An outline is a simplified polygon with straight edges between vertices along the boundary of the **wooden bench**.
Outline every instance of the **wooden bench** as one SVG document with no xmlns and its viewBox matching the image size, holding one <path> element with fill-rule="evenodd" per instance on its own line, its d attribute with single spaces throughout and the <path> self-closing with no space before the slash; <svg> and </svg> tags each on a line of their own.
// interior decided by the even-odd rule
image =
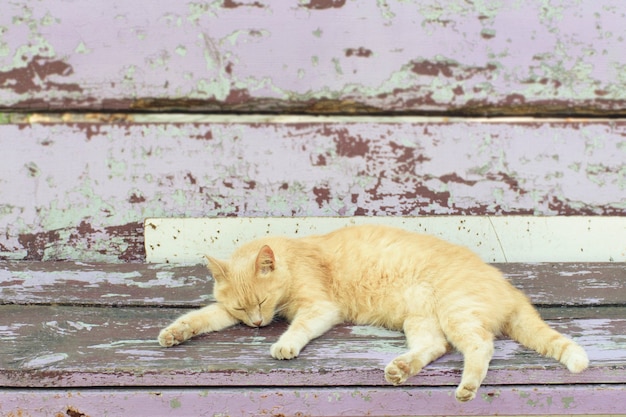
<svg viewBox="0 0 626 417">
<path fill-rule="evenodd" d="M 625 413 L 624 263 L 626 94 L 622 70 L 626 65 L 623 16 L 612 0 L 563 5 L 559 2 L 456 2 L 453 8 L 438 0 L 387 1 L 303 0 L 292 2 L 245 0 L 174 2 L 148 0 L 87 2 L 11 0 L 0 4 L 0 416 L 192 415 L 238 416 L 242 415 L 293 416 L 544 414 Z M 155 225 L 159 241 L 147 240 L 144 219 L 169 217 L 231 219 L 266 216 L 392 219 L 404 216 L 465 217 L 446 232 L 456 242 L 469 238 L 486 250 L 489 262 L 512 262 L 500 266 L 540 306 L 541 312 L 552 324 L 581 342 L 591 354 L 591 368 L 579 376 L 510 342 L 499 340 L 493 365 L 477 400 L 457 405 L 452 394 L 460 376 L 460 356 L 450 353 L 402 387 L 391 387 L 382 379 L 382 366 L 403 347 L 402 335 L 366 327 L 342 326 L 310 344 L 296 361 L 272 361 L 267 350 L 285 324 L 257 330 L 238 327 L 166 351 L 155 344 L 158 331 L 184 310 L 210 301 L 211 284 L 203 267 L 149 265 L 151 255 L 176 264 L 181 253 L 161 250 L 163 238 L 216 250 L 217 243 L 247 238 L 235 228 L 208 236 Z M 544 230 L 572 217 L 577 225 L 556 239 Z M 538 235 L 552 241 L 552 246 L 526 244 Z"/>
<path fill-rule="evenodd" d="M 212 283 L 204 266 L 192 266 L 6 261 L 0 263 L 0 308 L 2 344 L 0 360 L 0 416 L 58 415 L 77 416 L 119 415 L 151 416 L 168 414 L 226 416 L 360 416 L 546 414 L 618 414 L 626 412 L 626 265 L 622 263 L 579 263 L 497 264 L 514 283 L 529 295 L 547 321 L 582 344 L 590 354 L 591 366 L 583 374 L 573 375 L 555 361 L 547 359 L 508 340 L 497 340 L 495 355 L 485 382 L 475 400 L 461 405 L 454 398 L 454 388 L 460 379 L 461 357 L 456 353 L 448 354 L 399 387 L 390 386 L 383 378 L 383 366 L 405 348 L 403 334 L 366 326 L 341 325 L 308 345 L 297 360 L 277 361 L 269 356 L 269 346 L 286 327 L 279 322 L 258 330 L 241 326 L 195 339 L 179 347 L 164 349 L 155 341 L 159 330 L 182 312 L 211 302 Z"/>
</svg>

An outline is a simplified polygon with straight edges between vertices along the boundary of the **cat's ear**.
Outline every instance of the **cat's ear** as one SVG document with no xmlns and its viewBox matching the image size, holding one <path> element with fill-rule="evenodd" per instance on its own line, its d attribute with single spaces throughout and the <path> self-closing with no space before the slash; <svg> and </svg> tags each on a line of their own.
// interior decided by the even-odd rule
<svg viewBox="0 0 626 417">
<path fill-rule="evenodd" d="M 275 269 L 275 256 L 273 251 L 268 245 L 264 245 L 259 251 L 256 260 L 255 264 L 256 272 L 262 274 L 267 274 L 271 272 Z"/>
<path fill-rule="evenodd" d="M 207 260 L 207 267 L 213 277 L 216 281 L 221 281 L 226 280 L 227 276 L 228 266 L 226 262 L 213 258 L 209 256 L 205 255 L 205 259 Z"/>
</svg>

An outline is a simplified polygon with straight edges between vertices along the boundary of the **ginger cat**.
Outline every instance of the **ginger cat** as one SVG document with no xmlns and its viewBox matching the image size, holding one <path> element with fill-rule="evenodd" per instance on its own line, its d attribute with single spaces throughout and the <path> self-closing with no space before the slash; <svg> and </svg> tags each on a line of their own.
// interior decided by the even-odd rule
<svg viewBox="0 0 626 417">
<path fill-rule="evenodd" d="M 456 399 L 463 402 L 473 399 L 486 374 L 494 349 L 495 336 L 505 335 L 542 354 L 560 361 L 572 372 L 581 372 L 588 367 L 588 355 L 579 345 L 549 327 L 541 318 L 524 294 L 505 280 L 499 270 L 485 263 L 469 249 L 449 243 L 434 237 L 383 226 L 364 225 L 343 228 L 328 234 L 299 238 L 268 237 L 252 241 L 237 249 L 228 263 L 207 256 L 209 269 L 215 279 L 214 294 L 216 303 L 184 315 L 162 331 L 157 339 L 163 347 L 173 346 L 199 334 L 221 330 L 240 322 L 253 327 L 270 325 L 276 315 L 285 317 L 291 325 L 271 347 L 271 355 L 278 360 L 296 358 L 308 342 L 344 321 L 405 331 L 409 351 L 392 360 L 384 370 L 386 380 L 395 385 L 401 384 L 453 347 L 464 355 L 464 367 L 461 381 L 456 391 Z"/>
</svg>

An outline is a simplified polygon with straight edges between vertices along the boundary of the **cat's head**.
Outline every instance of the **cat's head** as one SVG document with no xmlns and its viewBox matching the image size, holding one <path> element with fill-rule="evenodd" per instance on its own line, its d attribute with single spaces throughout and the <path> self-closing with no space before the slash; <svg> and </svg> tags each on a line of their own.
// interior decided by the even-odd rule
<svg viewBox="0 0 626 417">
<path fill-rule="evenodd" d="M 208 261 L 207 266 L 215 280 L 214 287 L 214 295 L 217 301 L 223 305 L 232 316 L 251 327 L 262 327 L 271 323 L 275 315 L 286 290 L 285 281 L 282 277 L 285 272 L 279 270 L 274 252 L 268 245 L 253 245 L 247 248 L 240 248 L 229 262 L 222 261 L 206 256 Z"/>
</svg>

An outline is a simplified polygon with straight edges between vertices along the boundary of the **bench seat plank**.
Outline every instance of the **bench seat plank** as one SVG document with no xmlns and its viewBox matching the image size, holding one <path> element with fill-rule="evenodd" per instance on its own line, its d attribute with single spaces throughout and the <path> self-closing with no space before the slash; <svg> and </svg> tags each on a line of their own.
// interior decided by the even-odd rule
<svg viewBox="0 0 626 417">
<path fill-rule="evenodd" d="M 0 304 L 52 304 L 116 306 L 180 306 L 197 307 L 212 301 L 212 282 L 205 267 L 200 265 L 182 266 L 139 264 L 113 264 L 101 263 L 0 261 Z M 529 295 L 533 303 L 544 305 L 626 305 L 626 263 L 509 263 L 496 265 L 519 288 Z"/>
<path fill-rule="evenodd" d="M 43 409 L 50 415 L 86 416 L 103 415 L 131 415 L 137 417 L 151 417 L 160 415 L 217 416 L 352 416 L 361 415 L 374 416 L 471 415 L 475 416 L 502 415 L 505 409 L 507 415 L 574 415 L 578 414 L 611 415 L 624 413 L 625 384 L 604 386 L 592 385 L 557 385 L 538 388 L 530 386 L 482 386 L 479 396 L 471 402 L 462 404 L 455 401 L 452 389 L 437 387 L 394 387 L 385 389 L 361 387 L 306 388 L 300 387 L 259 390 L 247 388 L 226 388 L 218 390 L 209 390 L 202 387 L 191 389 L 119 389 L 99 390 L 87 389 L 63 391 L 55 390 L 12 390 L 0 389 L 0 415 L 39 415 Z"/>
<path fill-rule="evenodd" d="M 238 325 L 228 330 L 200 337 L 178 347 L 167 349 L 158 346 L 156 339 L 159 330 L 180 313 L 180 309 L 154 308 L 119 308 L 0 305 L 3 323 L 0 329 L 4 342 L 0 357 L 0 386 L 11 387 L 164 386 L 387 386 L 382 370 L 389 361 L 406 349 L 402 333 L 365 326 L 340 325 L 307 346 L 298 359 L 290 361 L 276 361 L 269 356 L 269 347 L 285 329 L 286 323 L 275 323 L 259 330 Z M 554 318 L 548 320 L 555 328 L 571 336 L 587 349 L 591 359 L 591 368 L 579 375 L 571 374 L 556 361 L 544 358 L 508 340 L 498 340 L 493 362 L 485 383 L 494 385 L 535 384 L 622 383 L 626 372 L 626 307 L 609 307 L 598 309 L 594 318 Z M 426 386 L 455 385 L 460 380 L 461 356 L 452 352 L 424 369 L 420 376 L 410 379 L 407 384 Z"/>
</svg>

